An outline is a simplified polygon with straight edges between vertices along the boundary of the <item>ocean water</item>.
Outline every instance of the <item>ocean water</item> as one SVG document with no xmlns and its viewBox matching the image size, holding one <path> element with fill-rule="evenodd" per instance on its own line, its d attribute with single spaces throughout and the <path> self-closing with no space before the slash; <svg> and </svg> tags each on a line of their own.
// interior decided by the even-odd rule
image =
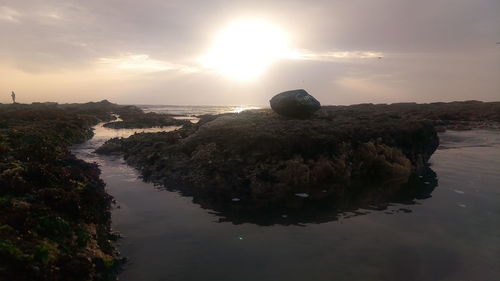
<svg viewBox="0 0 500 281">
<path fill-rule="evenodd" d="M 414 200 L 413 204 L 392 203 L 385 210 L 362 209 L 332 219 L 309 223 L 260 225 L 251 223 L 236 224 L 232 221 L 221 220 L 219 214 L 202 208 L 189 197 L 185 197 L 176 192 L 164 190 L 141 180 L 136 170 L 126 165 L 121 157 L 96 155 L 92 151 L 109 138 L 133 133 L 96 126 L 94 139 L 73 148 L 73 152 L 79 157 L 99 164 L 109 193 L 115 197 L 117 204 L 112 212 L 113 228 L 124 235 L 118 244 L 120 251 L 130 260 L 119 277 L 123 281 L 162 281 L 227 280 L 256 281 L 285 280 L 289 281 L 358 280 L 469 280 L 492 281 L 500 279 L 500 131 L 477 130 L 469 131 L 450 131 L 440 134 L 441 145 L 431 158 L 431 167 L 437 176 L 437 184 L 429 198 Z M 201 109 L 187 114 L 191 116 L 212 110 Z"/>
<path fill-rule="evenodd" d="M 171 105 L 136 105 L 139 107 L 146 113 L 151 112 L 174 115 L 174 118 L 184 120 L 189 120 L 194 123 L 198 122 L 200 115 L 211 114 L 236 113 L 246 110 L 263 108 L 260 106 L 251 106 L 247 105 L 233 106 L 193 106 Z"/>
<path fill-rule="evenodd" d="M 171 105 L 137 105 L 145 112 L 152 112 L 168 114 L 177 115 L 181 117 L 197 116 L 207 114 L 237 113 L 246 110 L 263 108 L 260 106 L 243 105 L 237 106 L 193 106 Z"/>
</svg>

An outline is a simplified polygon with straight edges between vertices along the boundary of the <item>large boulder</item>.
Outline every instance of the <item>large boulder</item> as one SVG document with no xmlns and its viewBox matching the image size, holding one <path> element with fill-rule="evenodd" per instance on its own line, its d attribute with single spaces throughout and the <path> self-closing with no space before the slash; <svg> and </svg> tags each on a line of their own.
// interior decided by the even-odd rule
<svg viewBox="0 0 500 281">
<path fill-rule="evenodd" d="M 321 106 L 319 101 L 302 89 L 294 90 L 283 92 L 274 96 L 270 101 L 271 108 L 277 113 L 284 116 L 288 117 L 297 118 L 305 118 L 309 117 L 319 110 Z"/>
</svg>

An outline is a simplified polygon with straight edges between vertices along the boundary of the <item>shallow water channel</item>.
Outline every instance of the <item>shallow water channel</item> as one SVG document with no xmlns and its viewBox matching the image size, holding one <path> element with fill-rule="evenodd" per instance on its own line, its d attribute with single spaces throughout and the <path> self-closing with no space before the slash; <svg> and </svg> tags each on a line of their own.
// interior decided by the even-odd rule
<svg viewBox="0 0 500 281">
<path fill-rule="evenodd" d="M 73 151 L 79 158 L 99 164 L 108 192 L 118 201 L 112 212 L 113 229 L 125 236 L 117 243 L 121 253 L 130 260 L 119 277 L 122 281 L 245 280 L 259 281 L 276 280 L 298 281 L 347 280 L 477 280 L 486 281 L 500 280 L 500 198 L 500 131 L 479 130 L 458 132 L 449 131 L 440 135 L 441 145 L 431 159 L 431 167 L 438 177 L 438 184 L 430 198 L 418 200 L 412 205 L 391 204 L 386 210 L 359 210 L 358 215 L 346 215 L 323 223 L 279 224 L 265 226 L 248 223 L 221 222 L 217 214 L 194 203 L 191 197 L 185 197 L 176 192 L 163 190 L 141 180 L 136 170 L 126 165 L 121 157 L 96 155 L 92 152 L 110 137 L 126 137 L 135 131 L 108 129 L 98 125 L 95 130 L 94 138 L 83 144 L 74 147 Z M 406 212 L 392 212 L 402 209 Z"/>
</svg>

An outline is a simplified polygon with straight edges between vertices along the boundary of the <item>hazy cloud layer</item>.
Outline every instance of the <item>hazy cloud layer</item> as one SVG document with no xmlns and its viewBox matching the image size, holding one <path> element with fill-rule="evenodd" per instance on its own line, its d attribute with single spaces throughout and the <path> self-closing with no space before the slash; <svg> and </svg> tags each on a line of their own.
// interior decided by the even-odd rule
<svg viewBox="0 0 500 281">
<path fill-rule="evenodd" d="M 326 104 L 345 104 L 367 102 L 427 101 L 476 99 L 483 100 L 500 100 L 500 44 L 500 0 L 449 0 L 309 1 L 172 1 L 158 0 L 138 1 L 126 0 L 96 1 L 2 0 L 0 4 L 0 91 L 0 102 L 9 102 L 9 90 L 15 90 L 21 102 L 56 100 L 66 102 L 106 99 L 121 103 L 204 104 L 265 104 L 272 94 L 288 89 L 305 88 Z M 291 53 L 275 62 L 264 74 L 254 81 L 234 81 L 200 65 L 197 60 L 209 47 L 214 34 L 229 23 L 240 18 L 259 18 L 268 21 L 286 31 L 291 39 Z"/>
</svg>

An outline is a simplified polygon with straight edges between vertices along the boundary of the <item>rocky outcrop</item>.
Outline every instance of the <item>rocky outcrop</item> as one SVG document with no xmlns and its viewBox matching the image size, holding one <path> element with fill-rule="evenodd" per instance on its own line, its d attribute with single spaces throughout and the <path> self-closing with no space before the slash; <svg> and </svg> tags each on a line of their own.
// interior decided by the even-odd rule
<svg viewBox="0 0 500 281">
<path fill-rule="evenodd" d="M 0 105 L 0 280 L 72 280 L 76 281 L 99 280 L 114 280 L 115 272 L 120 262 L 111 240 L 110 210 L 113 198 L 105 192 L 105 183 L 99 177 L 100 172 L 97 165 L 78 160 L 70 152 L 68 147 L 73 144 L 82 142 L 92 136 L 91 126 L 99 122 L 112 120 L 111 111 L 117 106 L 104 101 L 97 103 L 62 105 L 53 103 Z"/>
<path fill-rule="evenodd" d="M 119 115 L 122 120 L 119 121 L 109 122 L 103 125 L 104 127 L 118 129 L 146 128 L 158 127 L 175 126 L 181 126 L 190 122 L 186 120 L 179 120 L 165 114 L 160 114 L 152 112 L 144 113 L 140 108 L 133 106 L 125 106 L 121 108 L 117 108 L 114 112 Z"/>
<path fill-rule="evenodd" d="M 276 207 L 299 208 L 306 202 L 333 198 L 340 201 L 358 191 L 372 188 L 385 198 L 395 193 L 410 179 L 411 175 L 422 173 L 428 160 L 438 145 L 438 137 L 431 123 L 400 119 L 395 119 L 387 115 L 373 116 L 367 120 L 351 115 L 335 114 L 326 107 L 309 119 L 285 119 L 268 110 L 253 111 L 204 118 L 198 123 L 173 132 L 150 134 L 137 134 L 127 139 L 112 139 L 97 151 L 104 153 L 123 152 L 128 163 L 140 169 L 145 178 L 194 196 L 209 206 L 228 205 L 249 210 L 272 208 Z"/>
<path fill-rule="evenodd" d="M 309 94 L 304 90 L 300 89 L 301 90 L 295 90 L 283 92 L 274 96 L 270 101 L 271 108 L 277 113 L 284 116 L 294 118 L 307 118 L 314 114 L 321 106 L 319 102 L 314 97 Z"/>
</svg>

